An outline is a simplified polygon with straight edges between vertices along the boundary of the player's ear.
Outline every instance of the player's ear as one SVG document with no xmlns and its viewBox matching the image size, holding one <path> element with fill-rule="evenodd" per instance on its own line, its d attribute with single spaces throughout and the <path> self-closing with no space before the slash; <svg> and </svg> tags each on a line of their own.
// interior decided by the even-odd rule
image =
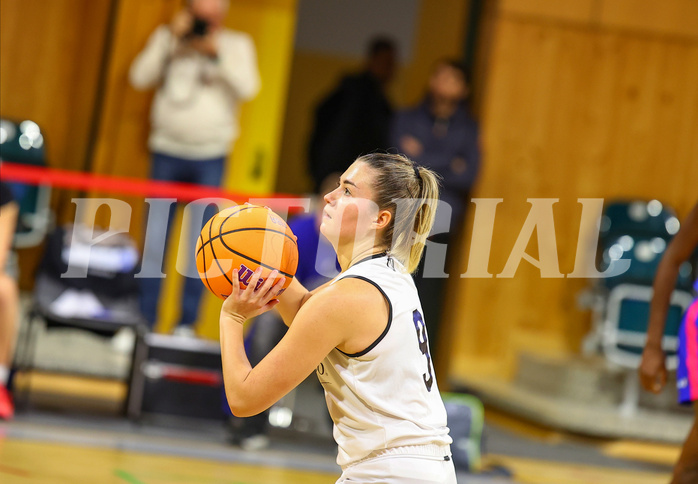
<svg viewBox="0 0 698 484">
<path fill-rule="evenodd" d="M 374 223 L 377 230 L 386 228 L 392 219 L 392 213 L 388 210 L 381 210 L 378 214 Z"/>
</svg>

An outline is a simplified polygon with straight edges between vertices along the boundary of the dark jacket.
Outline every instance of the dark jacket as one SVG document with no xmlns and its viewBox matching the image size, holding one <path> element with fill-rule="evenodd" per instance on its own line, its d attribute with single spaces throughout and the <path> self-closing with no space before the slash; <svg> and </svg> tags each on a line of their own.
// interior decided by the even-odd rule
<svg viewBox="0 0 698 484">
<path fill-rule="evenodd" d="M 317 189 L 327 175 L 335 172 L 343 172 L 358 156 L 378 150 L 385 150 L 388 146 L 392 108 L 379 82 L 368 71 L 358 74 L 344 77 L 337 88 L 321 101 L 315 111 L 315 123 L 309 147 L 309 168 Z"/>
<path fill-rule="evenodd" d="M 464 105 L 459 108 L 449 120 L 437 120 L 430 112 L 427 99 L 415 107 L 397 113 L 391 128 L 391 145 L 400 151 L 400 141 L 403 136 L 412 136 L 420 142 L 423 150 L 420 156 L 414 157 L 413 161 L 434 171 L 442 176 L 441 200 L 449 204 L 453 211 L 451 219 L 453 231 L 460 226 L 469 194 L 476 180 L 480 167 L 480 154 L 478 142 L 478 126 Z M 466 169 L 461 173 L 453 172 L 451 164 L 457 157 L 465 161 Z"/>
</svg>

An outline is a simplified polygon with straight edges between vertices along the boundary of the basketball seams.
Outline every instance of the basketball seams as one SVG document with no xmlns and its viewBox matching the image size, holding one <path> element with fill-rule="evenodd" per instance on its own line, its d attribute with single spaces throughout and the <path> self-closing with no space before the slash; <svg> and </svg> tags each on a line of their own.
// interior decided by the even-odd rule
<svg viewBox="0 0 698 484">
<path fill-rule="evenodd" d="M 197 257 L 199 252 L 208 244 L 217 239 L 235 232 L 253 230 L 262 230 L 277 233 L 283 235 L 293 242 L 297 248 L 297 241 L 285 231 L 270 229 L 259 227 L 252 227 L 233 229 L 229 231 L 221 232 L 226 222 L 233 216 L 238 214 L 243 211 L 255 208 L 262 208 L 257 206 L 246 206 L 228 215 L 219 225 L 219 234 L 210 238 L 202 244 L 196 252 Z"/>
<path fill-rule="evenodd" d="M 199 237 L 196 252 L 196 260 L 204 264 L 204 275 L 203 279 L 206 286 L 213 294 L 223 298 L 228 296 L 219 292 L 227 282 L 229 288 L 233 283 L 229 274 L 223 270 L 222 261 L 218 259 L 219 254 L 236 265 L 247 264 L 251 267 L 257 266 L 269 270 L 275 270 L 292 281 L 298 261 L 297 251 L 298 246 L 293 233 L 283 219 L 277 220 L 278 216 L 274 217 L 273 221 L 280 229 L 272 228 L 269 219 L 271 210 L 254 205 L 227 209 L 225 215 L 219 213 L 208 221 L 208 231 L 205 227 Z M 230 247 L 234 246 L 246 251 L 251 248 L 255 257 L 265 257 L 255 251 L 264 246 L 267 232 L 276 244 L 281 241 L 279 261 L 265 263 Z M 225 226 L 232 217 L 243 211 L 248 211 L 252 209 L 261 209 L 251 211 L 242 217 L 233 221 L 233 228 L 225 231 Z M 215 261 L 219 270 L 218 274 L 208 273 L 209 268 L 205 267 L 207 263 L 213 266 L 211 258 Z M 207 256 L 206 249 L 207 244 L 211 253 Z M 256 241 L 250 246 L 246 241 Z M 217 234 L 213 234 L 214 224 Z M 236 261 L 237 256 L 244 261 Z M 243 260 L 249 261 L 254 265 L 249 264 Z M 272 263 L 281 267 L 273 267 Z M 205 237 L 206 232 L 208 236 L 207 241 Z"/>
<path fill-rule="evenodd" d="M 196 258 L 203 249 L 203 256 L 204 276 L 206 284 L 211 292 L 215 294 L 217 292 L 214 291 L 208 278 L 208 268 L 206 266 L 206 253 L 205 249 L 206 245 L 210 245 L 213 258 L 218 266 L 222 275 L 223 275 L 232 288 L 232 282 L 225 272 L 223 270 L 215 255 L 215 251 L 212 244 L 210 244 L 212 237 L 211 238 L 213 222 L 209 219 L 209 240 L 205 242 L 204 241 L 201 233 L 199 237 L 202 244 L 196 252 Z M 225 220 L 219 225 L 219 235 L 215 237 L 220 237 L 220 228 L 227 219 L 245 210 L 247 210 L 254 207 L 242 207 L 227 216 Z"/>
<path fill-rule="evenodd" d="M 202 246 L 197 250 L 196 255 L 207 245 L 215 240 L 227 235 L 238 232 L 245 231 L 252 231 L 254 230 L 271 232 L 283 235 L 287 238 L 297 246 L 297 242 L 290 236 L 286 233 L 282 231 L 273 229 L 268 229 L 261 227 L 251 227 L 245 228 L 233 229 L 229 231 L 224 232 L 220 232 L 219 235 L 214 236 L 202 244 Z M 221 224 L 221 228 L 225 222 L 221 223 Z"/>
<path fill-rule="evenodd" d="M 208 271 L 206 265 L 206 254 L 204 250 L 203 256 L 203 260 L 204 276 L 205 282 L 211 292 L 214 292 L 210 283 L 208 279 L 208 275 L 207 273 Z M 200 241 L 203 246 L 203 238 L 201 234 L 199 236 Z M 198 251 L 197 254 L 198 256 Z"/>
<path fill-rule="evenodd" d="M 280 270 L 280 269 L 261 262 L 253 258 L 239 252 L 233 249 L 226 244 L 225 240 L 221 238 L 220 242 L 221 242 L 224 247 L 232 253 L 257 264 L 268 269 L 273 270 L 277 270 L 280 274 L 293 279 L 293 275 L 288 274 Z"/>
<path fill-rule="evenodd" d="M 220 228 L 221 229 L 228 220 L 233 216 L 238 214 L 243 211 L 258 208 L 263 208 L 255 205 L 249 206 L 242 206 L 238 205 L 237 207 L 243 207 L 238 210 L 227 215 L 225 219 L 220 223 L 219 228 L 219 235 L 212 237 L 207 241 L 196 251 L 196 256 L 202 250 L 205 245 L 220 237 L 239 230 L 252 230 L 252 228 L 248 229 L 235 229 L 231 232 L 221 232 Z M 276 232 L 281 233 L 286 236 L 291 240 L 292 240 L 297 247 L 297 243 L 294 239 L 284 232 Z M 266 229 L 260 229 L 265 231 Z"/>
<path fill-rule="evenodd" d="M 232 288 L 232 281 L 225 272 L 222 268 L 220 263 L 217 258 L 215 252 L 213 245 L 211 244 L 210 246 L 213 259 L 216 263 L 219 268 L 220 271 L 227 281 L 231 286 Z M 213 224 L 209 224 L 209 239 L 211 238 L 212 234 L 212 228 Z M 220 225 L 219 227 L 219 234 L 220 232 Z"/>
</svg>

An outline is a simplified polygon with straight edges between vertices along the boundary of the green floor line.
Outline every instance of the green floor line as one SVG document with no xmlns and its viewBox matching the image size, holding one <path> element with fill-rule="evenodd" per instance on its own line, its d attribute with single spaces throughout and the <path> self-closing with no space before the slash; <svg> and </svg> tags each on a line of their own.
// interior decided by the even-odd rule
<svg viewBox="0 0 698 484">
<path fill-rule="evenodd" d="M 136 477 L 129 473 L 125 471 L 118 469 L 114 470 L 114 475 L 122 479 L 130 484 L 145 484 L 144 482 L 136 478 Z"/>
</svg>

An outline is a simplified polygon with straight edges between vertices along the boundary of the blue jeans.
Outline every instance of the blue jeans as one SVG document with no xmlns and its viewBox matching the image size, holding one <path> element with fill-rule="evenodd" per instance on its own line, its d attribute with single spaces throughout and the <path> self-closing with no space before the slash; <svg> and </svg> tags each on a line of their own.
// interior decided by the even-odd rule
<svg viewBox="0 0 698 484">
<path fill-rule="evenodd" d="M 152 152 L 151 179 L 155 180 L 188 183 L 218 187 L 222 178 L 225 161 L 225 157 L 205 160 L 189 160 Z M 197 319 L 201 297 L 204 286 L 196 273 L 194 247 L 203 225 L 191 224 L 187 231 L 188 245 L 185 280 L 181 300 L 181 313 L 178 325 L 191 326 Z M 162 277 L 141 278 L 140 306 L 142 314 L 152 329 L 157 320 L 157 311 L 162 282 Z M 147 237 L 160 242 L 152 245 L 160 248 L 164 239 L 165 253 L 169 244 L 170 232 L 176 209 L 176 203 L 169 206 L 167 225 L 150 223 L 147 229 Z M 146 247 L 143 259 L 142 272 L 161 273 L 164 254 L 147 254 L 148 247 Z M 203 224 L 216 214 L 216 205 L 208 205 L 204 211 Z M 150 262 L 155 260 L 160 267 L 146 267 Z"/>
</svg>

